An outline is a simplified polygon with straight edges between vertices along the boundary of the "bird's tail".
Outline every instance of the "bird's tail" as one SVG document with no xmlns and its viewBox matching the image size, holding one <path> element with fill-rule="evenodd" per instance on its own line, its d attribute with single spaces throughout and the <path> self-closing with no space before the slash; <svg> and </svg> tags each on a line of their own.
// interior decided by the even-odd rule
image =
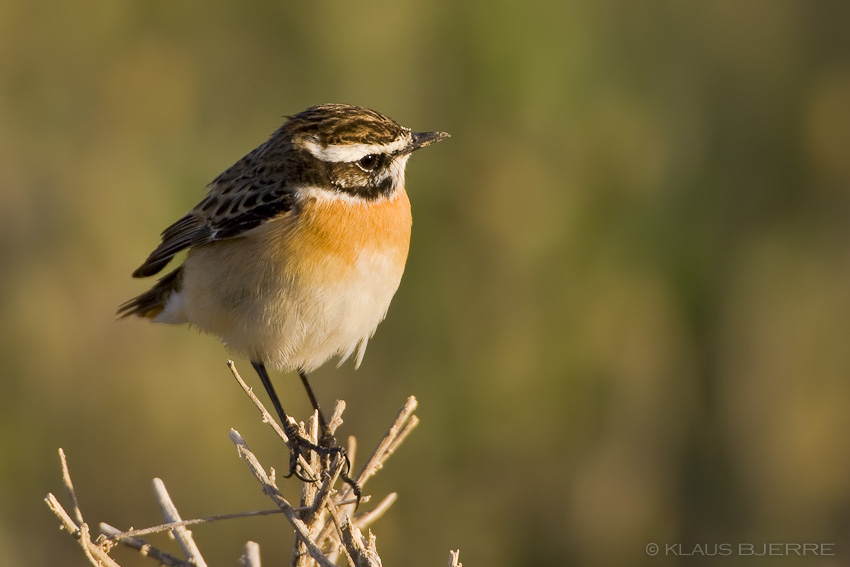
<svg viewBox="0 0 850 567">
<path fill-rule="evenodd" d="M 154 318 L 162 312 L 172 294 L 180 291 L 182 284 L 182 266 L 181 266 L 160 279 L 150 290 L 122 304 L 115 315 L 119 318 L 129 317 L 133 315 L 146 318 Z"/>
</svg>

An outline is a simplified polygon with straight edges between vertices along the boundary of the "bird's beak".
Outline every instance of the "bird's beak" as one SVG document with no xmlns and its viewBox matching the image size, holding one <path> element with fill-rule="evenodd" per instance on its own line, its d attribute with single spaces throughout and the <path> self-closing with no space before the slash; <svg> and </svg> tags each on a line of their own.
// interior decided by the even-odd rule
<svg viewBox="0 0 850 567">
<path fill-rule="evenodd" d="M 412 134 L 412 140 L 408 148 L 408 152 L 412 152 L 423 147 L 436 143 L 451 136 L 445 132 L 421 132 Z"/>
</svg>

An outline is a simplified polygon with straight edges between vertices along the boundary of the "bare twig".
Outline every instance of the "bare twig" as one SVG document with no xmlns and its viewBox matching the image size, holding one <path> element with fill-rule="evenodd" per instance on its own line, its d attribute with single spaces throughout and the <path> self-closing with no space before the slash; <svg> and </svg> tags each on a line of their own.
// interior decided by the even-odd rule
<svg viewBox="0 0 850 567">
<path fill-rule="evenodd" d="M 302 484 L 301 506 L 309 509 L 300 515 L 301 519 L 306 521 L 308 516 L 312 515 L 309 510 L 315 499 L 318 489 L 316 483 L 308 482 Z M 316 445 L 318 441 L 318 431 L 319 425 L 318 412 L 314 411 L 309 420 L 308 425 L 308 435 L 306 435 L 307 440 Z M 314 452 L 309 453 L 308 461 L 315 471 L 320 465 L 320 456 Z"/>
<path fill-rule="evenodd" d="M 243 567 L 261 567 L 260 558 L 260 553 L 259 544 L 252 541 L 248 541 L 245 546 L 245 553 L 240 559 L 240 565 Z"/>
<path fill-rule="evenodd" d="M 349 460 L 352 470 L 355 465 L 355 459 L 357 455 L 357 439 L 353 436 L 349 436 L 347 440 L 347 453 Z"/>
<path fill-rule="evenodd" d="M 342 545 L 350 564 L 359 567 L 381 567 L 381 560 L 377 553 L 375 546 L 375 537 L 370 533 L 370 537 L 368 541 L 364 541 L 361 531 L 356 527 L 352 525 L 347 515 L 340 516 L 334 506 L 329 506 L 328 511 L 339 534 Z"/>
<path fill-rule="evenodd" d="M 65 454 L 61 447 L 59 453 L 64 485 L 71 501 L 76 521 L 67 513 L 52 493 L 48 494 L 46 500 L 47 505 L 62 522 L 62 527 L 76 539 L 81 546 L 85 555 L 94 566 L 101 567 L 120 567 L 110 558 L 105 550 L 92 542 L 90 536 L 88 525 L 84 522 L 70 475 Z"/>
<path fill-rule="evenodd" d="M 99 537 L 105 542 L 119 542 L 124 539 L 153 534 L 168 531 L 181 526 L 188 526 L 242 518 L 282 514 L 283 510 L 277 508 L 271 509 L 222 514 L 184 520 L 162 524 L 145 528 L 122 531 L 105 523 L 100 524 L 102 534 L 106 534 L 105 526 L 109 526 L 109 534 Z M 300 513 L 312 510 L 314 506 L 304 506 L 293 509 Z M 339 502 L 338 505 L 354 504 L 356 499 L 352 498 L 345 501 Z"/>
<path fill-rule="evenodd" d="M 365 463 L 355 482 L 362 487 L 381 468 L 386 460 L 419 422 L 413 412 L 418 404 L 415 396 L 410 396 L 398 413 L 395 420 L 376 449 Z M 321 541 L 328 536 L 333 524 L 327 521 L 319 533 L 316 540 Z M 349 500 L 353 492 L 350 486 L 346 486 L 340 496 L 339 500 Z M 356 522 L 359 527 L 364 527 Z"/>
<path fill-rule="evenodd" d="M 189 561 L 198 567 L 207 567 L 206 563 L 203 558 L 192 536 L 192 532 L 184 525 L 173 528 L 172 533 Z M 168 493 L 162 480 L 154 477 L 153 484 L 156 495 L 164 516 L 167 522 L 181 522 L 181 518 L 179 513 Z"/>
<path fill-rule="evenodd" d="M 48 494 L 45 500 L 48 506 L 60 520 L 62 527 L 76 539 L 81 546 L 84 553 L 91 563 L 97 567 L 121 567 L 107 555 L 105 550 L 94 544 L 91 540 L 89 535 L 88 526 L 84 523 L 78 526 L 59 503 L 53 494 Z"/>
<path fill-rule="evenodd" d="M 120 543 L 130 548 L 138 550 L 142 555 L 151 557 L 157 561 L 162 565 L 169 567 L 195 567 L 195 564 L 176 557 L 155 547 L 141 538 L 128 536 L 116 528 L 106 523 L 100 523 L 100 529 L 102 533 L 110 538 L 120 537 Z"/>
<path fill-rule="evenodd" d="M 357 478 L 356 483 L 361 486 L 382 467 L 384 462 L 395 450 L 419 422 L 413 412 L 416 408 L 418 403 L 414 396 L 410 396 L 404 406 L 400 409 L 396 419 L 364 466 Z"/>
<path fill-rule="evenodd" d="M 346 407 L 346 404 L 344 400 L 337 400 L 332 413 L 329 421 L 327 425 L 330 433 L 334 435 L 338 427 L 343 424 L 342 415 Z"/>
<path fill-rule="evenodd" d="M 71 480 L 66 457 L 63 449 L 59 448 L 59 453 L 62 471 L 63 482 L 66 488 L 74 513 L 74 515 L 77 525 L 81 525 L 85 523 L 79 506 L 75 490 Z"/>
<path fill-rule="evenodd" d="M 247 395 L 260 411 L 264 422 L 268 423 L 276 433 L 284 442 L 292 453 L 296 448 L 293 441 L 289 439 L 283 429 L 272 416 L 254 393 L 252 388 L 246 384 L 237 370 L 235 364 L 232 360 L 228 360 L 227 364 L 231 371 L 234 377 Z M 306 460 L 303 455 L 299 454 L 299 465 L 308 472 L 311 478 L 318 478 L 317 472 Z"/>
<path fill-rule="evenodd" d="M 299 518 L 304 522 L 311 538 L 314 534 L 309 530 L 315 511 L 312 506 L 319 490 L 314 483 L 303 483 L 300 504 L 305 510 L 299 513 Z M 312 562 L 305 540 L 296 536 L 293 553 L 295 567 L 308 567 Z M 319 422 L 318 411 L 314 411 L 309 420 L 308 425 L 309 434 L 308 439 L 311 443 L 317 443 Z M 316 469 L 320 464 L 320 457 L 315 453 L 311 452 L 308 461 Z M 326 475 L 321 490 L 326 493 L 329 479 Z"/>
<path fill-rule="evenodd" d="M 284 512 L 278 509 L 263 510 L 224 514 L 167 523 L 141 529 L 133 529 L 122 532 L 115 527 L 108 536 L 104 537 L 104 541 L 119 541 L 125 539 L 167 531 L 183 526 L 195 525 L 233 519 L 280 514 Z M 103 526 L 108 524 L 101 523 L 101 531 L 105 533 Z M 301 511 L 303 508 L 296 508 L 296 511 Z"/>
<path fill-rule="evenodd" d="M 239 433 L 231 428 L 230 437 L 236 446 L 240 456 L 248 465 L 255 477 L 261 484 L 265 493 L 282 509 L 284 514 L 293 526 L 298 534 L 304 541 L 311 556 L 323 567 L 332 567 L 333 565 L 323 554 L 319 548 L 310 537 L 309 531 L 306 526 L 270 479 Z"/>
<path fill-rule="evenodd" d="M 374 509 L 357 516 L 352 521 L 361 529 L 369 526 L 381 517 L 392 505 L 396 501 L 398 496 L 396 492 L 388 494 Z"/>
<path fill-rule="evenodd" d="M 277 487 L 273 469 L 266 470 L 237 431 L 231 429 L 230 437 L 264 492 L 276 505 L 278 509 L 245 512 L 185 520 L 181 518 L 161 480 L 154 478 L 154 488 L 167 523 L 147 528 L 121 531 L 105 523 L 100 524 L 102 535 L 93 543 L 72 482 L 64 451 L 59 450 L 63 481 L 71 506 L 70 515 L 51 493 L 45 500 L 64 528 L 77 539 L 90 563 L 98 567 L 120 567 L 108 554 L 117 541 L 168 567 L 206 567 L 206 563 L 187 526 L 242 517 L 276 514 L 284 514 L 296 535 L 293 563 L 295 567 L 332 567 L 340 554 L 344 554 L 351 567 L 376 567 L 382 564 L 376 549 L 376 537 L 366 529 L 385 513 L 398 497 L 396 493 L 389 494 L 371 510 L 352 515 L 357 501 L 350 485 L 344 484 L 338 492 L 335 488 L 347 463 L 339 454 L 331 460 L 315 451 L 304 451 L 299 454 L 299 467 L 309 476 L 322 482 L 303 482 L 299 507 L 293 507 Z M 418 423 L 415 415 L 416 399 L 411 396 L 400 410 L 393 423 L 356 477 L 356 484 L 361 487 L 380 469 Z M 263 418 L 292 451 L 291 440 L 242 379 L 231 360 L 228 366 L 239 384 L 259 410 Z M 186 559 L 177 558 L 138 537 L 170 530 L 184 552 Z M 303 437 L 316 445 L 318 434 L 318 415 L 314 412 L 307 424 L 291 422 Z M 249 541 L 239 562 L 244 567 L 260 567 L 259 545 Z M 341 400 L 336 403 L 328 426 L 333 435 L 341 423 L 345 404 Z M 348 437 L 348 456 L 352 464 L 357 448 L 356 438 Z M 453 551 L 449 563 L 451 567 L 461 567 Z M 371 497 L 364 494 L 360 503 L 367 503 Z"/>
</svg>

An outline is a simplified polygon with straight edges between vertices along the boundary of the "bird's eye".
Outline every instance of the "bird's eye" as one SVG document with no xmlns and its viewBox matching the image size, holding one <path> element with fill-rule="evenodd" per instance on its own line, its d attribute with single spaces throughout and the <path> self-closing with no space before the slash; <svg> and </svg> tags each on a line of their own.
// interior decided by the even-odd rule
<svg viewBox="0 0 850 567">
<path fill-rule="evenodd" d="M 379 164 L 380 160 L 380 156 L 377 154 L 368 154 L 360 159 L 356 162 L 358 166 L 363 170 L 367 172 L 373 171 Z"/>
</svg>

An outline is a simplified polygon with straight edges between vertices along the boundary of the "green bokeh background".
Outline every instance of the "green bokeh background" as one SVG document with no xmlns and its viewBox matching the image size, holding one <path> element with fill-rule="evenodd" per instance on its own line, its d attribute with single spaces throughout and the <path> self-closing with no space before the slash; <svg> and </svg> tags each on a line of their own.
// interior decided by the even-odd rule
<svg viewBox="0 0 850 567">
<path fill-rule="evenodd" d="M 239 429 L 265 462 L 283 468 L 285 459 L 224 366 L 227 354 L 216 341 L 191 330 L 112 320 L 116 305 L 146 288 L 128 276 L 156 243 L 158 232 L 201 199 L 205 183 L 267 137 L 287 115 L 321 102 L 347 102 L 376 108 L 415 130 L 448 130 L 453 139 L 415 155 L 407 171 L 415 223 L 406 277 L 359 370 L 329 364 L 313 375 L 320 399 L 345 398 L 349 405 L 341 434 L 356 434 L 364 451 L 376 442 L 408 394 L 419 397 L 422 424 L 369 487 L 376 496 L 398 490 L 399 502 L 374 527 L 384 565 L 440 566 L 457 546 L 466 565 L 848 565 L 850 555 L 850 17 L 847 1 L 672 1 L 306 2 L 14 1 L 0 3 L 0 373 L 0 563 L 7 565 L 85 565 L 84 557 L 40 501 L 49 490 L 62 495 L 56 448 L 65 447 L 87 520 L 139 527 L 160 522 L 149 481 L 161 476 L 185 518 L 269 507 L 226 437 L 230 426 Z M 198 543 L 215 565 L 234 565 L 247 538 L 260 542 L 265 565 L 285 564 L 292 536 L 280 517 L 268 517 L 195 528 Z M 832 558 L 647 557 L 649 542 L 693 544 L 835 543 Z M 293 375 L 274 378 L 295 414 L 306 415 L 307 401 Z M 118 551 L 122 565 L 154 565 L 128 551 Z M 237 360 L 247 379 L 258 385 L 245 360 Z"/>
</svg>

